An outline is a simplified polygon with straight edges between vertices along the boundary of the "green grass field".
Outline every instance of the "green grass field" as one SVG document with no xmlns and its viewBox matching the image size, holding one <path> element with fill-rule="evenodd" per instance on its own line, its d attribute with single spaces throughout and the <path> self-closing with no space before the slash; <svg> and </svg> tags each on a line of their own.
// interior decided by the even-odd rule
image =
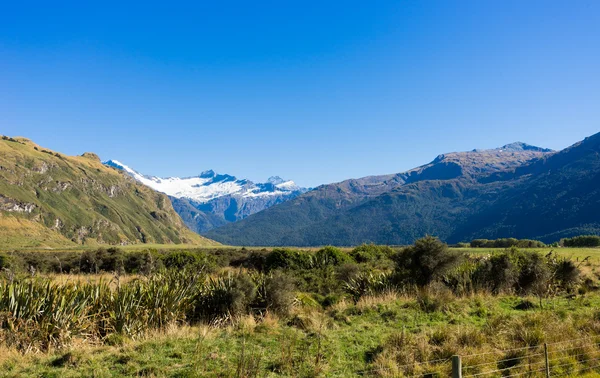
<svg viewBox="0 0 600 378">
<path fill-rule="evenodd" d="M 559 255 L 577 260 L 577 259 L 581 260 L 589 257 L 595 261 L 600 261 L 600 248 L 578 248 L 556 247 L 558 248 L 550 247 L 543 248 L 533 248 L 529 249 L 540 253 L 544 255 L 552 251 Z M 505 250 L 502 248 L 451 248 L 454 250 L 464 252 L 475 255 L 480 255 L 496 253 Z"/>
<path fill-rule="evenodd" d="M 92 336 L 85 331 L 76 332 L 63 343 L 44 348 L 23 349 L 17 340 L 37 340 L 36 327 L 13 323 L 18 334 L 8 325 L 16 321 L 0 308 L 0 377 L 78 377 L 82 376 L 105 377 L 344 377 L 359 376 L 372 377 L 449 376 L 451 356 L 459 355 L 463 358 L 464 376 L 474 375 L 483 377 L 510 376 L 543 377 L 543 343 L 549 344 L 551 376 L 598 376 L 600 361 L 600 292 L 599 288 L 600 248 L 542 248 L 533 250 L 546 256 L 551 250 L 574 261 L 585 279 L 575 290 L 544 291 L 540 294 L 511 292 L 493 295 L 485 288 L 461 290 L 439 281 L 422 288 L 407 286 L 368 292 L 355 299 L 341 281 L 347 274 L 389 272 L 394 267 L 390 255 L 372 255 L 367 262 L 356 258 L 353 250 L 346 248 L 334 253 L 322 263 L 316 260 L 317 253 L 311 248 L 306 252 L 292 251 L 290 256 L 314 257 L 305 267 L 290 266 L 282 271 L 295 282 L 293 306 L 289 312 L 280 313 L 250 306 L 226 316 L 191 322 L 184 316 L 175 321 L 141 331 Z M 259 282 L 273 249 L 244 249 L 237 247 L 200 248 L 193 246 L 155 245 L 136 245 L 122 248 L 126 256 L 148 250 L 164 250 L 161 258 L 166 262 L 173 253 L 183 248 L 198 256 L 221 255 L 206 276 L 207 280 L 239 274 Z M 101 281 L 93 274 L 61 274 L 39 271 L 38 275 L 60 285 L 93 283 Z M 129 283 L 153 277 L 135 273 L 128 275 L 100 273 L 111 281 L 110 286 L 114 297 Z M 450 249 L 473 256 L 504 253 L 505 249 Z M 138 310 L 124 311 L 123 315 L 135 317 L 148 309 L 140 306 Z M 17 273 L 17 279 L 27 283 L 29 272 Z M 239 295 L 235 285 L 220 295 Z M 72 254 L 92 250 L 77 248 L 64 251 Z M 30 251 L 22 256 L 28 263 L 35 254 Z M 251 252 L 267 259 L 247 259 Z M 41 265 L 53 270 L 48 264 L 56 259 L 52 254 L 50 260 Z M 341 253 L 345 260 L 337 262 L 332 258 Z M 163 303 L 154 295 L 148 303 Z M 103 252 L 103 258 L 108 262 L 112 255 Z M 109 311 L 119 311 L 117 307 L 108 307 Z M 13 279 L 6 275 L 3 282 Z M 176 305 L 164 311 L 176 310 Z"/>
<path fill-rule="evenodd" d="M 528 355 L 540 353 L 542 343 L 550 343 L 552 350 L 559 352 L 551 363 L 552 372 L 558 376 L 578 376 L 595 363 L 586 363 L 580 355 L 584 353 L 590 360 L 600 356 L 596 338 L 579 340 L 590 335 L 581 328 L 600 330 L 598 315 L 600 295 L 592 295 L 575 300 L 557 299 L 545 302 L 545 307 L 526 310 L 515 309 L 524 299 L 510 296 L 492 297 L 479 295 L 466 298 L 445 297 L 439 308 L 424 310 L 418 299 L 388 295 L 366 298 L 355 304 L 343 301 L 327 309 L 306 307 L 297 310 L 291 319 L 280 319 L 271 315 L 261 318 L 245 316 L 225 328 L 203 325 L 191 327 L 175 327 L 159 333 L 151 333 L 139 339 L 125 340 L 117 345 L 96 346 L 83 344 L 45 354 L 23 355 L 4 350 L 0 355 L 1 377 L 75 377 L 84 376 L 107 377 L 147 376 L 164 377 L 292 377 L 409 376 L 434 371 L 446 377 L 449 372 L 449 358 L 455 354 L 463 355 L 464 371 L 479 374 L 496 369 L 497 362 L 511 356 L 506 350 L 531 345 Z M 515 374 L 527 372 L 530 364 L 540 362 L 539 355 L 528 360 L 525 356 L 512 370 Z M 411 363 L 431 360 L 444 360 L 419 366 Z M 468 366 L 490 364 L 472 368 Z"/>
</svg>

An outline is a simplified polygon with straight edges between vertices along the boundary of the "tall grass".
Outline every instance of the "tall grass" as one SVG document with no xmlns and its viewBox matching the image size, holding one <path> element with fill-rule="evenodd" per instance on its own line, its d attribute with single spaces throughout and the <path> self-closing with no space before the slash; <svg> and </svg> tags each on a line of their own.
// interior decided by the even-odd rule
<svg viewBox="0 0 600 378">
<path fill-rule="evenodd" d="M 112 334 L 118 334 L 134 337 L 150 330 L 161 330 L 174 323 L 184 321 L 192 310 L 198 289 L 203 281 L 200 275 L 189 272 L 177 272 L 173 271 L 155 275 L 144 279 L 138 279 L 113 287 L 106 281 L 83 283 L 74 282 L 56 283 L 46 279 L 28 279 L 0 282 L 0 337 L 6 344 L 24 352 L 35 350 L 47 350 L 51 348 L 59 348 L 69 343 L 73 336 L 81 336 L 92 341 L 97 340 L 102 341 Z"/>
</svg>

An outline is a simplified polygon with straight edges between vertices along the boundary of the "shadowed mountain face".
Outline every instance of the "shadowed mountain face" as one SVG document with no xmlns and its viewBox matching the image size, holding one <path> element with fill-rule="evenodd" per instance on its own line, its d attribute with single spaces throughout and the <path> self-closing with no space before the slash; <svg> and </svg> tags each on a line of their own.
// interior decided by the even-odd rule
<svg viewBox="0 0 600 378">
<path fill-rule="evenodd" d="M 43 148 L 26 139 L 4 137 L 0 142 L 0 226 L 0 247 L 52 247 L 82 244 L 183 243 L 211 245 L 218 244 L 195 234 L 185 227 L 171 205 L 167 196 L 153 191 L 118 171 L 104 166 L 96 154 L 88 153 L 73 157 L 60 154 Z"/>
<path fill-rule="evenodd" d="M 523 180 L 516 171 L 553 155 L 553 151 L 520 143 L 515 143 L 496 149 L 442 154 L 428 164 L 403 173 L 348 180 L 340 183 L 321 186 L 288 202 L 273 207 L 234 224 L 224 226 L 207 233 L 211 237 L 226 243 L 241 245 L 284 245 L 307 246 L 330 244 L 343 245 L 353 245 L 365 242 L 389 244 L 407 244 L 426 234 L 433 234 L 448 240 L 461 237 L 455 233 L 468 219 L 497 201 L 499 194 Z"/>
</svg>

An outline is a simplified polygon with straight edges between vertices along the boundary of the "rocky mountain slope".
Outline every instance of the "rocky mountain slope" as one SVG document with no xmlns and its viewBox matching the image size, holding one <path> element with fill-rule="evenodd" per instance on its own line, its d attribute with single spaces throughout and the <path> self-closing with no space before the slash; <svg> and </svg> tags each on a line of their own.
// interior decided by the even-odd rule
<svg viewBox="0 0 600 378">
<path fill-rule="evenodd" d="M 452 153 L 441 155 L 428 164 L 403 173 L 349 180 L 340 183 L 321 186 L 293 200 L 258 213 L 239 222 L 210 231 L 206 235 L 222 242 L 239 245 L 289 245 L 304 246 L 329 244 L 344 245 L 353 245 L 366 242 L 389 244 L 407 244 L 426 234 L 433 234 L 450 241 L 457 241 L 474 236 L 516 236 L 508 230 L 499 233 L 499 221 L 481 233 L 477 233 L 477 222 L 467 231 L 468 220 L 484 212 L 510 193 L 514 196 L 521 190 L 530 190 L 524 184 L 534 173 L 517 175 L 516 173 L 537 165 L 557 154 L 550 150 L 519 143 L 514 143 L 497 149 Z M 537 236 L 524 229 L 518 236 Z M 536 175 L 546 172 L 542 169 Z"/>
<path fill-rule="evenodd" d="M 257 183 L 225 174 L 218 174 L 211 170 L 203 172 L 198 176 L 183 178 L 176 177 L 164 178 L 144 175 L 116 160 L 109 160 L 103 164 L 123 171 L 141 183 L 168 195 L 171 199 L 174 208 L 189 228 L 199 233 L 239 220 L 277 204 L 290 200 L 307 191 L 307 189 L 300 187 L 290 180 L 284 180 L 277 176 L 269 178 L 267 183 Z"/>
<path fill-rule="evenodd" d="M 89 244 L 186 243 L 202 245 L 212 245 L 216 243 L 191 232 L 175 212 L 167 196 L 156 192 L 116 170 L 104 166 L 94 153 L 86 153 L 81 156 L 66 156 L 39 146 L 27 139 L 3 137 L 0 141 L 0 226 L 0 248 L 67 246 L 81 244 Z"/>
</svg>

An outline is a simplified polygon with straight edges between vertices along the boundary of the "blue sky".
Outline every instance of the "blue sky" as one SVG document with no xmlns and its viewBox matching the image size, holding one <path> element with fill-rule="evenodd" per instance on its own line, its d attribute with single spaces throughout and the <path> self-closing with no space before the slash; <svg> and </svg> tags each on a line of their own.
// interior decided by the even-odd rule
<svg viewBox="0 0 600 378">
<path fill-rule="evenodd" d="M 27 136 L 42 145 L 71 155 L 93 150 L 104 159 L 117 159 L 142 172 L 162 176 L 190 176 L 207 169 L 260 181 L 276 174 L 310 186 L 366 175 L 399 172 L 428 162 L 440 153 L 477 148 L 491 148 L 518 140 L 559 150 L 600 130 L 600 1 L 509 0 L 395 1 L 156 2 L 96 2 L 4 2 L 0 10 L 0 134 Z"/>
</svg>

